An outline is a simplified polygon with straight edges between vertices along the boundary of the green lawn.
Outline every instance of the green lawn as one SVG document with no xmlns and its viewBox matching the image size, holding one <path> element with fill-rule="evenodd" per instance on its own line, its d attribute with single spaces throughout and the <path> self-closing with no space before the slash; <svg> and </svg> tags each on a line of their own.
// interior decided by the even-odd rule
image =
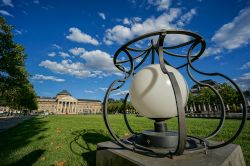
<svg viewBox="0 0 250 166">
<path fill-rule="evenodd" d="M 47 165 L 45 166 L 54 165 L 95 165 L 96 145 L 99 142 L 110 140 L 109 134 L 107 132 L 101 115 L 90 115 L 86 116 L 82 115 L 63 115 L 61 116 L 50 116 L 46 118 L 36 117 L 26 121 L 23 123 L 0 134 L 0 165 Z M 188 133 L 193 135 L 204 136 L 213 130 L 218 122 L 216 119 L 187 119 Z M 247 125 L 240 136 L 234 143 L 241 144 L 247 165 L 250 165 L 250 132 Z M 137 132 L 145 129 L 149 129 L 153 127 L 153 123 L 150 120 L 132 115 L 129 118 L 131 125 Z M 110 120 L 113 128 L 121 137 L 129 134 L 125 126 L 121 115 L 110 115 Z M 239 123 L 239 120 L 228 120 L 223 131 L 215 140 L 224 141 L 232 134 L 233 134 Z M 168 121 L 168 129 L 176 129 L 176 119 L 172 119 Z"/>
</svg>

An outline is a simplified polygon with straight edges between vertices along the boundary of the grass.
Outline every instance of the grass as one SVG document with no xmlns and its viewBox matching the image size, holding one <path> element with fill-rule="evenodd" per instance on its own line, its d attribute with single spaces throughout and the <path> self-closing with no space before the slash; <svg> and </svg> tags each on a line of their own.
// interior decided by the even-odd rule
<svg viewBox="0 0 250 166">
<path fill-rule="evenodd" d="M 46 118 L 39 117 L 35 117 L 22 123 L 17 126 L 6 131 L 0 134 L 0 165 L 79 165 L 95 165 L 96 145 L 97 143 L 110 140 L 110 138 L 103 121 L 102 116 L 98 115 L 71 115 L 61 116 L 50 116 Z M 218 120 L 214 119 L 187 119 L 188 134 L 199 136 L 204 136 L 212 131 L 218 123 Z M 241 145 L 247 165 L 250 165 L 250 130 L 248 128 L 247 124 L 244 130 L 234 143 Z M 153 121 L 132 115 L 128 117 L 131 125 L 137 132 L 145 129 L 149 129 L 153 127 Z M 124 136 L 129 134 L 126 128 L 121 115 L 110 115 L 109 118 L 114 131 L 120 136 Z M 225 141 L 234 133 L 239 123 L 239 120 L 227 120 L 225 127 L 221 134 L 214 138 L 218 141 Z M 177 129 L 176 119 L 172 119 L 168 121 L 168 129 Z"/>
</svg>

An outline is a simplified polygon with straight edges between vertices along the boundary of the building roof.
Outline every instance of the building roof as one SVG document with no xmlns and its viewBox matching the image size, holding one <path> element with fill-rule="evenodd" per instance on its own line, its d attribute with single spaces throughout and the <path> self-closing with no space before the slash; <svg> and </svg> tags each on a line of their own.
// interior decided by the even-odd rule
<svg viewBox="0 0 250 166">
<path fill-rule="evenodd" d="M 215 86 L 219 84 L 217 82 L 210 79 L 208 80 L 199 81 L 202 83 L 208 84 L 212 86 Z M 192 86 L 191 89 L 192 90 L 196 89 L 200 87 L 200 85 L 196 84 Z"/>
<path fill-rule="evenodd" d="M 90 99 L 78 99 L 78 101 L 87 101 L 98 102 L 102 102 L 100 100 L 96 100 L 92 99 L 94 100 Z"/>
<path fill-rule="evenodd" d="M 56 95 L 67 95 L 71 96 L 71 95 L 67 90 L 63 90 Z"/>
<path fill-rule="evenodd" d="M 77 99 L 78 101 L 82 101 L 85 102 L 83 101 L 88 102 L 102 102 L 100 100 L 90 99 Z M 37 96 L 37 98 L 41 100 L 41 99 L 46 100 L 54 100 L 58 98 L 54 97 L 47 97 Z M 67 90 L 63 90 L 57 94 L 57 96 L 60 95 L 68 95 L 72 97 L 72 96 Z"/>
</svg>

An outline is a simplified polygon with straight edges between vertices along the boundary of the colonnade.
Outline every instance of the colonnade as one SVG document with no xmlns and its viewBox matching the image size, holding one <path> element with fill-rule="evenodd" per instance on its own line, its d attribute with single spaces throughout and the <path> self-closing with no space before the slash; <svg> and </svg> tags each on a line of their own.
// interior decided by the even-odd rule
<svg viewBox="0 0 250 166">
<path fill-rule="evenodd" d="M 57 110 L 56 108 L 57 113 L 61 114 L 59 113 L 65 114 L 72 113 L 76 113 L 77 109 L 77 102 L 72 102 L 62 101 L 58 101 L 57 104 Z"/>
</svg>

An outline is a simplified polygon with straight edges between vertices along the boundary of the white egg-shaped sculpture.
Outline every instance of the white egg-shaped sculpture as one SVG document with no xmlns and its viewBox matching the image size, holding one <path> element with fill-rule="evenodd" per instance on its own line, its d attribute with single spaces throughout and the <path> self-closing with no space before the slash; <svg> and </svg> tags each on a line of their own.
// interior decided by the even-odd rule
<svg viewBox="0 0 250 166">
<path fill-rule="evenodd" d="M 141 115 L 148 118 L 171 118 L 177 116 L 177 109 L 175 96 L 171 82 L 168 75 L 163 73 L 161 69 L 159 64 L 153 64 L 144 68 L 137 73 L 133 78 L 131 82 L 130 89 L 131 102 L 135 108 L 139 113 Z M 174 68 L 168 65 L 164 65 L 168 71 L 173 73 L 175 77 L 180 88 L 182 100 L 183 108 L 186 104 L 188 99 L 188 87 L 186 82 L 184 78 L 180 72 Z"/>
</svg>

